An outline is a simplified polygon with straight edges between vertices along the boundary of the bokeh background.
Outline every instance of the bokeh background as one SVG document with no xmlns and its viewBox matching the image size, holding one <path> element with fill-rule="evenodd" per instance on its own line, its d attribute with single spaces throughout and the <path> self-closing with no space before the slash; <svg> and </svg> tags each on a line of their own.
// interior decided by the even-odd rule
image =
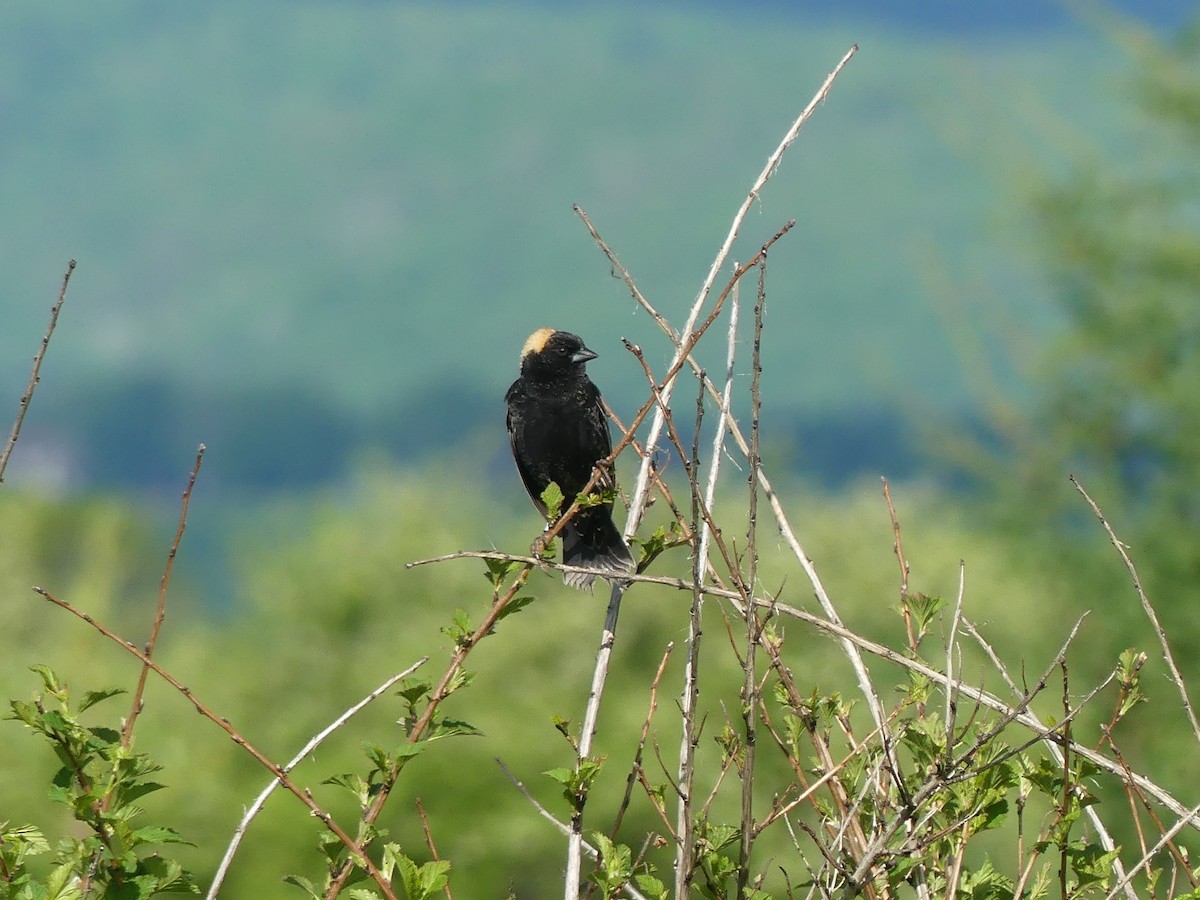
<svg viewBox="0 0 1200 900">
<path fill-rule="evenodd" d="M 680 323 L 746 191 L 781 135 L 852 42 L 861 47 L 747 219 L 735 259 L 796 218 L 770 259 L 764 386 L 766 457 L 790 496 L 800 534 L 853 625 L 895 640 L 896 568 L 877 476 L 892 478 L 919 589 L 952 594 L 961 557 L 971 573 L 968 606 L 1012 659 L 1044 663 L 1077 615 L 1092 609 L 1080 671 L 1105 673 L 1125 645 L 1152 642 L 1118 560 L 1065 478 L 1078 472 L 1131 544 L 1171 633 L 1193 648 L 1200 509 L 1197 180 L 1200 99 L 1193 3 L 1160 1 L 1101 6 L 1014 3 L 685 3 L 255 2 L 74 4 L 17 0 L 0 8 L 0 401 L 13 415 L 68 258 L 79 262 L 35 399 L 0 492 L 0 689 L 21 698 L 37 686 L 27 665 L 50 661 L 86 688 L 130 681 L 136 666 L 28 590 L 41 583 L 136 637 L 146 630 L 178 501 L 198 443 L 208 447 L 172 589 L 162 660 L 281 759 L 355 698 L 425 652 L 443 660 L 450 614 L 486 603 L 486 585 L 468 562 L 406 572 L 404 561 L 467 547 L 523 548 L 538 526 L 508 461 L 501 403 L 525 335 L 545 324 L 577 331 L 601 357 L 588 367 L 617 412 L 632 413 L 646 396 L 641 372 L 618 339 L 636 341 L 660 371 L 671 349 L 615 277 L 571 208 L 583 207 L 655 306 Z M 454 712 L 486 732 L 413 767 L 390 827 L 418 850 L 410 798 L 422 795 L 464 896 L 546 896 L 562 866 L 556 837 L 493 767 L 497 754 L 551 800 L 537 773 L 566 758 L 550 716 L 579 717 L 604 604 L 538 579 L 539 597 L 476 660 L 482 686 Z M 167 766 L 168 800 L 203 880 L 263 775 L 178 698 L 153 688 L 139 740 Z M 613 734 L 634 734 L 662 646 L 685 633 L 679 605 L 667 594 L 629 607 L 608 709 Z M 254 827 L 228 896 L 289 896 L 280 875 L 316 869 L 312 822 L 281 796 Z M 54 762 L 16 723 L 0 723 L 0 820 L 57 821 L 42 797 Z M 380 709 L 317 761 L 312 779 L 357 767 L 357 738 L 386 733 L 397 710 Z M 1135 746 L 1169 785 L 1195 786 L 1197 756 Z M 1174 701 L 1164 695 L 1144 721 L 1174 729 Z"/>
</svg>

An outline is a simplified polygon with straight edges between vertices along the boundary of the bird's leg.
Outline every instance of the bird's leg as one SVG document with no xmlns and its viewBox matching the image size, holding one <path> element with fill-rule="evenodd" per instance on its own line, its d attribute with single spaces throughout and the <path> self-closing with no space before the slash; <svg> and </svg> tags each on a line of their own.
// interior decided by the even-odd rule
<svg viewBox="0 0 1200 900">
<path fill-rule="evenodd" d="M 545 550 L 548 543 L 546 536 L 549 529 L 548 523 L 544 530 L 532 543 L 530 549 L 531 557 L 541 558 Z"/>
</svg>

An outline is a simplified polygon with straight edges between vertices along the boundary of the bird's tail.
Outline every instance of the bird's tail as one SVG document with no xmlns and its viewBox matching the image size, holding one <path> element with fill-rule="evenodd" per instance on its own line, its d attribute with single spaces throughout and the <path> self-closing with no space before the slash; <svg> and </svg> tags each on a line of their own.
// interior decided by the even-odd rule
<svg viewBox="0 0 1200 900">
<path fill-rule="evenodd" d="M 586 519 L 577 526 L 576 521 L 583 516 L 579 515 L 564 529 L 563 544 L 563 564 L 602 571 L 596 573 L 568 572 L 563 575 L 566 585 L 583 590 L 591 590 L 598 575 L 611 582 L 621 581 L 634 572 L 636 567 L 628 547 L 609 516 L 605 514 Z"/>
</svg>

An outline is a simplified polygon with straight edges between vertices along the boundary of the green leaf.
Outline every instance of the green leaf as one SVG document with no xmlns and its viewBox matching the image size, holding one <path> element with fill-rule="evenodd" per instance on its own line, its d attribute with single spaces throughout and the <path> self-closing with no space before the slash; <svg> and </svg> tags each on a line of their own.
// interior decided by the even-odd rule
<svg viewBox="0 0 1200 900">
<path fill-rule="evenodd" d="M 514 598 L 507 603 L 496 618 L 496 623 L 520 611 L 533 602 L 535 598 L 532 596 L 520 596 Z"/>
<path fill-rule="evenodd" d="M 447 697 L 451 694 L 460 689 L 468 686 L 473 682 L 475 675 L 467 670 L 460 668 L 452 677 L 446 686 L 444 696 Z"/>
<path fill-rule="evenodd" d="M 394 867 L 408 900 L 428 900 L 446 885 L 450 866 L 448 860 L 432 861 L 419 866 L 402 852 L 397 844 L 391 843 L 384 847 L 384 870 L 385 874 Z"/>
<path fill-rule="evenodd" d="M 552 481 L 543 491 L 540 498 L 546 509 L 547 518 L 552 521 L 560 517 L 563 510 L 563 502 L 565 498 L 558 484 Z"/>
<path fill-rule="evenodd" d="M 60 697 L 63 692 L 63 688 L 55 672 L 48 666 L 41 664 L 36 664 L 29 667 L 29 669 L 40 676 L 46 689 L 53 694 Z"/>
<path fill-rule="evenodd" d="M 133 838 L 139 843 L 168 844 L 189 844 L 173 828 L 159 826 L 144 826 L 133 831 Z"/>
<path fill-rule="evenodd" d="M 411 705 L 415 705 L 418 701 L 432 690 L 432 685 L 428 680 L 418 679 L 405 679 L 401 684 L 398 695 Z"/>
<path fill-rule="evenodd" d="M 160 783 L 147 781 L 123 784 L 116 792 L 122 803 L 127 803 L 160 790 L 165 789 L 165 785 Z"/>
<path fill-rule="evenodd" d="M 369 802 L 370 792 L 370 787 L 367 781 L 355 773 L 346 773 L 327 777 L 322 783 L 343 787 L 355 797 L 360 807 L 364 806 Z"/>
<path fill-rule="evenodd" d="M 634 876 L 633 880 L 638 890 L 650 900 L 669 900 L 668 890 L 662 881 L 650 874 L 639 874 Z"/>
<path fill-rule="evenodd" d="M 81 713 L 100 702 L 114 696 L 126 693 L 125 690 L 118 688 L 111 688 L 102 690 L 86 692 L 80 701 L 76 712 Z"/>
<path fill-rule="evenodd" d="M 448 882 L 448 874 L 452 864 L 446 860 L 437 860 L 424 863 L 419 870 L 420 886 L 424 897 L 428 898 L 445 887 Z"/>
<path fill-rule="evenodd" d="M 901 608 L 908 610 L 916 626 L 917 633 L 922 637 L 928 631 L 934 617 L 945 607 L 946 603 L 942 598 L 918 593 L 905 595 L 901 600 Z"/>
<path fill-rule="evenodd" d="M 10 700 L 10 707 L 12 710 L 12 716 L 8 717 L 14 719 L 24 722 L 29 727 L 36 728 L 39 715 L 40 715 L 34 704 L 28 702 L 16 700 Z"/>
<path fill-rule="evenodd" d="M 428 740 L 431 741 L 447 737 L 460 735 L 481 736 L 482 732 L 470 723 L 464 721 L 451 719 L 442 719 L 433 726 L 429 733 Z"/>
<path fill-rule="evenodd" d="M 290 874 L 283 878 L 284 882 L 298 887 L 311 897 L 320 900 L 324 897 L 324 892 L 318 891 L 313 882 L 306 878 L 300 875 Z"/>
<path fill-rule="evenodd" d="M 517 561 L 498 559 L 485 559 L 488 571 L 484 575 L 495 588 L 499 588 L 510 572 L 522 565 Z"/>
<path fill-rule="evenodd" d="M 406 760 L 414 757 L 425 750 L 427 746 L 426 741 L 419 741 L 415 743 L 410 742 L 399 745 L 394 752 L 394 755 L 397 760 Z"/>
<path fill-rule="evenodd" d="M 368 758 L 378 771 L 389 771 L 392 765 L 392 760 L 380 745 L 370 741 L 363 741 L 361 745 Z"/>
</svg>

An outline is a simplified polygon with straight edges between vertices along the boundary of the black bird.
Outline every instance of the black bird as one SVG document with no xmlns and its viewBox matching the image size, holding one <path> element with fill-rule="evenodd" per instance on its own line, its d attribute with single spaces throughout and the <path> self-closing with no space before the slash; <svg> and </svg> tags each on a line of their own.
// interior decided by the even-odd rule
<svg viewBox="0 0 1200 900">
<path fill-rule="evenodd" d="M 585 363 L 597 357 L 576 334 L 541 327 L 528 338 L 521 352 L 520 375 L 506 392 L 507 426 L 517 470 L 535 506 L 546 516 L 547 510 L 540 497 L 551 482 L 556 482 L 564 496 L 563 513 L 590 481 L 595 464 L 612 453 L 611 439 L 599 391 L 585 373 Z M 607 580 L 615 581 L 635 570 L 630 551 L 612 520 L 612 502 L 580 509 L 562 530 L 564 564 L 605 570 Z M 568 572 L 563 580 L 574 588 L 591 589 L 596 575 Z M 610 473 L 603 476 L 596 489 L 615 488 L 615 479 Z"/>
</svg>

